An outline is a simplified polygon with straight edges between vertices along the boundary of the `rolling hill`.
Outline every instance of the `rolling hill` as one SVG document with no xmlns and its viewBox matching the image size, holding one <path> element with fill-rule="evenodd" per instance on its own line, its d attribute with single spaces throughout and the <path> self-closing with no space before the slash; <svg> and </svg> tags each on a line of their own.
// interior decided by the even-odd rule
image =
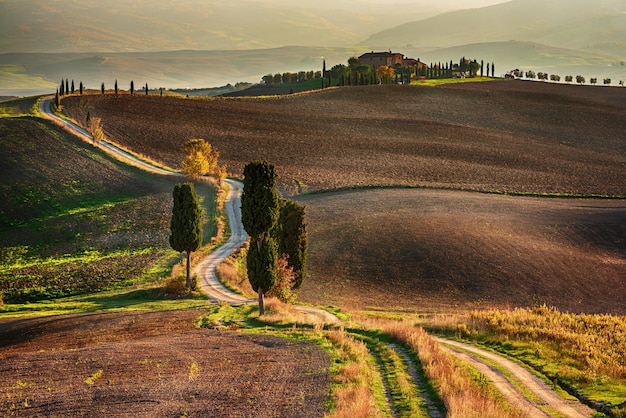
<svg viewBox="0 0 626 418">
<path fill-rule="evenodd" d="M 330 89 L 315 93 L 269 99 L 215 99 L 209 100 L 101 95 L 65 98 L 64 110 L 77 120 L 84 120 L 86 111 L 103 118 L 104 129 L 114 141 L 173 166 L 181 159 L 179 144 L 191 137 L 205 138 L 215 146 L 232 174 L 239 177 L 244 164 L 257 158 L 268 159 L 276 164 L 284 195 L 341 188 L 336 192 L 297 196 L 308 207 L 310 229 L 309 278 L 299 293 L 303 301 L 363 308 L 432 309 L 546 304 L 573 311 L 624 313 L 625 298 L 623 282 L 626 259 L 626 214 L 622 200 L 591 199 L 597 193 L 624 196 L 625 152 L 623 139 L 625 89 L 514 81 L 499 81 L 437 87 L 373 86 Z M 470 190 L 578 194 L 581 198 L 544 198 L 476 193 Z M 344 191 L 361 185 L 365 190 Z"/>
<path fill-rule="evenodd" d="M 539 0 L 513 0 L 508 2 L 481 8 L 462 10 L 445 13 L 429 18 L 400 25 L 377 33 L 364 40 L 362 44 L 382 48 L 408 46 L 430 49 L 451 47 L 460 45 L 489 42 L 516 41 L 534 42 L 561 48 L 581 50 L 598 54 L 603 53 L 623 58 L 626 54 L 626 4 L 619 0 L 601 0 L 590 2 L 583 0 L 556 0 L 547 2 Z"/>
<path fill-rule="evenodd" d="M 99 89 L 103 81 L 107 88 L 112 88 L 115 80 L 119 81 L 121 89 L 129 89 L 129 83 L 133 79 L 137 88 L 148 82 L 150 88 L 168 87 L 175 88 L 198 88 L 231 84 L 244 81 L 258 83 L 263 75 L 293 71 L 322 70 L 323 56 L 329 64 L 343 62 L 349 57 L 367 51 L 362 47 L 331 48 L 315 47 L 284 47 L 271 49 L 204 51 L 185 50 L 181 51 L 112 53 L 20 53 L 0 54 L 0 92 L 9 95 L 32 95 L 54 92 L 61 79 L 69 78 L 77 83 L 81 80 L 88 88 Z"/>
</svg>

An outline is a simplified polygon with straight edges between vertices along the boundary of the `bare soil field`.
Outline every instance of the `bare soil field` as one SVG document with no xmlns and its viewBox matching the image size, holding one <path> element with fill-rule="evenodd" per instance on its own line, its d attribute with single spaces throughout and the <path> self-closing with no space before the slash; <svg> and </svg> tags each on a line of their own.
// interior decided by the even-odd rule
<svg viewBox="0 0 626 418">
<path fill-rule="evenodd" d="M 68 97 L 63 102 L 65 111 L 81 122 L 88 111 L 102 118 L 110 139 L 175 167 L 182 158 L 178 145 L 190 137 L 202 137 L 216 146 L 233 174 L 239 175 L 248 161 L 263 157 L 276 164 L 285 195 L 306 191 L 368 185 L 405 185 L 464 190 L 617 195 L 626 195 L 626 89 L 511 81 L 484 82 L 435 87 L 383 86 L 350 87 L 272 99 L 249 98 L 194 100 L 155 97 L 103 96 Z M 333 193 L 298 197 L 307 206 L 310 227 L 309 278 L 300 292 L 301 301 L 371 308 L 428 309 L 492 306 L 525 306 L 545 303 L 570 311 L 626 313 L 626 207 L 623 200 L 540 199 L 421 189 L 399 189 Z"/>
<path fill-rule="evenodd" d="M 620 200 L 572 199 L 487 195 L 482 193 L 420 189 L 379 189 L 336 192 L 301 196 L 296 199 L 307 206 L 309 235 L 308 276 L 299 293 L 299 298 L 308 302 L 372 309 L 416 310 L 422 312 L 469 308 L 531 306 L 544 303 L 565 311 L 626 314 L 626 201 Z"/>
<path fill-rule="evenodd" d="M 311 344 L 267 336 L 215 331 L 196 328 L 192 322 L 203 313 L 197 310 L 179 311 L 100 313 L 55 317 L 0 320 L 0 411 L 15 416 L 78 416 L 101 417 L 143 416 L 282 417 L 323 416 L 328 395 L 328 377 L 329 357 L 323 350 Z"/>
<path fill-rule="evenodd" d="M 182 99 L 169 97 L 114 95 L 63 98 L 64 111 L 79 122 L 84 122 L 87 114 L 102 117 L 105 131 L 113 141 L 175 168 L 184 157 L 178 147 L 186 140 L 195 137 L 204 138 L 217 148 L 232 174 L 241 176 L 244 164 L 255 159 L 266 159 L 276 164 L 284 194 L 313 190 L 376 184 L 413 185 L 484 190 L 571 193 L 626 194 L 626 144 L 623 139 L 626 122 L 626 89 L 565 85 L 519 81 L 499 81 L 487 83 L 468 83 L 438 87 L 398 86 L 369 86 L 328 89 L 321 92 L 269 99 L 253 98 Z"/>
</svg>

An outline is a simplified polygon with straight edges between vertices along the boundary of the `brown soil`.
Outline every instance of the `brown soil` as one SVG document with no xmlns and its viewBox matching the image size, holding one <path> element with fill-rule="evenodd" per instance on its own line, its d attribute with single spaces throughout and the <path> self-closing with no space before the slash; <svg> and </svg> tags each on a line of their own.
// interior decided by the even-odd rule
<svg viewBox="0 0 626 418">
<path fill-rule="evenodd" d="M 119 313 L 98 313 L 52 317 L 4 320 L 0 322 L 0 410 L 14 416 L 167 416 L 178 417 L 185 413 L 189 416 L 237 417 L 277 416 L 286 417 L 323 416 L 328 392 L 328 354 L 311 344 L 267 336 L 215 331 L 195 328 L 192 322 L 203 312 L 195 310 L 182 311 Z"/>
<path fill-rule="evenodd" d="M 626 89 L 578 86 L 518 81 L 451 85 L 437 88 L 408 86 L 370 86 L 329 89 L 322 92 L 270 99 L 239 98 L 207 100 L 114 95 L 70 97 L 63 100 L 64 110 L 78 121 L 84 121 L 87 111 L 102 118 L 106 133 L 114 141 L 177 168 L 183 156 L 179 148 L 185 140 L 195 137 L 204 138 L 217 147 L 232 174 L 241 176 L 244 164 L 255 159 L 266 159 L 275 163 L 286 193 L 300 192 L 301 188 L 318 189 L 374 184 L 393 184 L 545 192 L 625 194 L 626 146 L 622 138 L 626 119 Z"/>
<path fill-rule="evenodd" d="M 190 137 L 204 137 L 217 147 L 231 171 L 239 176 L 245 163 L 261 157 L 276 163 L 284 193 L 372 184 L 412 185 L 462 189 L 626 195 L 626 144 L 623 131 L 626 124 L 626 89 L 516 81 L 449 85 L 440 87 L 376 86 L 350 87 L 274 99 L 248 98 L 197 100 L 151 97 L 84 96 L 64 99 L 65 110 L 80 122 L 88 112 L 103 117 L 105 129 L 114 141 L 175 166 L 182 157 L 178 145 Z M 310 228 L 309 277 L 299 295 L 302 300 L 324 304 L 353 305 L 359 307 L 428 309 L 486 306 L 525 306 L 543 303 L 574 311 L 626 313 L 626 253 L 626 209 L 621 201 L 518 198 L 468 193 L 402 189 L 305 196 Z"/>
<path fill-rule="evenodd" d="M 308 276 L 299 293 L 300 300 L 321 304 L 381 309 L 441 310 L 458 308 L 531 306 L 544 303 L 568 311 L 626 313 L 626 203 L 621 200 L 565 199 L 504 196 L 467 192 L 420 189 L 379 189 L 328 193 L 303 196 L 297 199 L 307 207 L 309 233 Z"/>
</svg>

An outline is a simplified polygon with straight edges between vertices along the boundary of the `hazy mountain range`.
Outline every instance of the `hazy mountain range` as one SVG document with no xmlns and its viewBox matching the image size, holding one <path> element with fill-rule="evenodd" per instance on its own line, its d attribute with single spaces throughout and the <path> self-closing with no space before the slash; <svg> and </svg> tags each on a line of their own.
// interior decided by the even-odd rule
<svg viewBox="0 0 626 418">
<path fill-rule="evenodd" d="M 137 85 L 172 87 L 206 87 L 241 81 L 259 81 L 264 74 L 289 71 L 321 69 L 323 56 L 329 66 L 346 62 L 349 57 L 371 50 L 393 50 L 428 62 L 456 60 L 462 56 L 495 63 L 499 75 L 513 68 L 525 68 L 554 73 L 626 79 L 626 0 L 517 0 L 496 4 L 498 0 L 471 2 L 472 9 L 453 10 L 464 7 L 465 1 L 439 2 L 398 0 L 394 3 L 373 0 L 300 2 L 247 0 L 225 2 L 216 0 L 113 0 L 105 2 L 93 0 L 0 0 L 0 94 L 25 90 L 54 91 L 61 78 L 81 80 L 89 87 L 98 88 L 102 81 L 111 86 L 116 78 L 125 86 L 132 78 Z"/>
</svg>

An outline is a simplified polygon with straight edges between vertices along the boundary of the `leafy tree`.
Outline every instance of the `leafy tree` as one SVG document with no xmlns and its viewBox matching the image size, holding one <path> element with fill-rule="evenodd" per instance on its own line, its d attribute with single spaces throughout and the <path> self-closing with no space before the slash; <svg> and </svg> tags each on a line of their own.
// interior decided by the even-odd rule
<svg viewBox="0 0 626 418">
<path fill-rule="evenodd" d="M 175 250 L 181 252 L 186 252 L 186 288 L 188 292 L 191 289 L 190 258 L 191 253 L 200 247 L 202 240 L 202 210 L 197 198 L 193 185 L 189 183 L 175 185 L 173 192 L 173 205 L 171 222 L 170 226 L 171 232 L 169 239 L 170 246 Z"/>
<path fill-rule="evenodd" d="M 286 256 L 288 266 L 292 268 L 294 277 L 292 286 L 294 290 L 300 287 L 306 276 L 306 254 L 308 243 L 305 207 L 292 200 L 286 199 L 281 199 L 281 207 L 278 222 L 274 232 L 278 247 L 278 253 L 281 257 Z"/>
<path fill-rule="evenodd" d="M 193 178 L 199 177 L 215 171 L 219 157 L 219 152 L 212 147 L 208 142 L 203 139 L 194 139 L 196 138 L 185 141 L 180 148 L 187 154 L 181 165 L 183 173 L 188 177 Z"/>
<path fill-rule="evenodd" d="M 101 123 L 101 118 L 95 117 L 91 117 L 89 113 L 88 114 L 89 117 L 87 122 L 88 122 L 87 126 L 88 130 L 92 136 L 93 143 L 96 144 L 100 143 L 105 137 Z"/>
<path fill-rule="evenodd" d="M 610 85 L 612 81 L 611 78 L 605 78 L 603 81 L 604 85 Z"/>
<path fill-rule="evenodd" d="M 384 65 L 377 68 L 376 69 L 376 76 L 380 83 L 384 83 L 387 84 L 391 81 L 393 77 L 395 72 L 393 68 Z"/>
<path fill-rule="evenodd" d="M 585 77 L 581 76 L 582 75 L 577 75 L 576 78 L 576 82 L 580 84 L 584 84 L 585 82 Z"/>
<path fill-rule="evenodd" d="M 571 83 L 573 80 L 573 76 L 569 75 L 567 75 L 566 77 L 565 75 L 565 80 L 567 83 Z"/>
<path fill-rule="evenodd" d="M 595 85 L 597 82 L 597 78 L 593 77 L 595 78 L 591 78 L 590 80 L 590 84 Z"/>
<path fill-rule="evenodd" d="M 259 314 L 264 315 L 264 303 L 263 294 L 273 286 L 275 278 L 276 248 L 274 241 L 270 236 L 276 225 L 279 217 L 279 201 L 276 189 L 277 176 L 275 170 L 274 165 L 266 161 L 257 160 L 247 164 L 244 168 L 244 188 L 241 200 L 242 222 L 246 231 L 252 239 L 248 256 L 248 275 L 251 285 L 258 294 Z"/>
</svg>

